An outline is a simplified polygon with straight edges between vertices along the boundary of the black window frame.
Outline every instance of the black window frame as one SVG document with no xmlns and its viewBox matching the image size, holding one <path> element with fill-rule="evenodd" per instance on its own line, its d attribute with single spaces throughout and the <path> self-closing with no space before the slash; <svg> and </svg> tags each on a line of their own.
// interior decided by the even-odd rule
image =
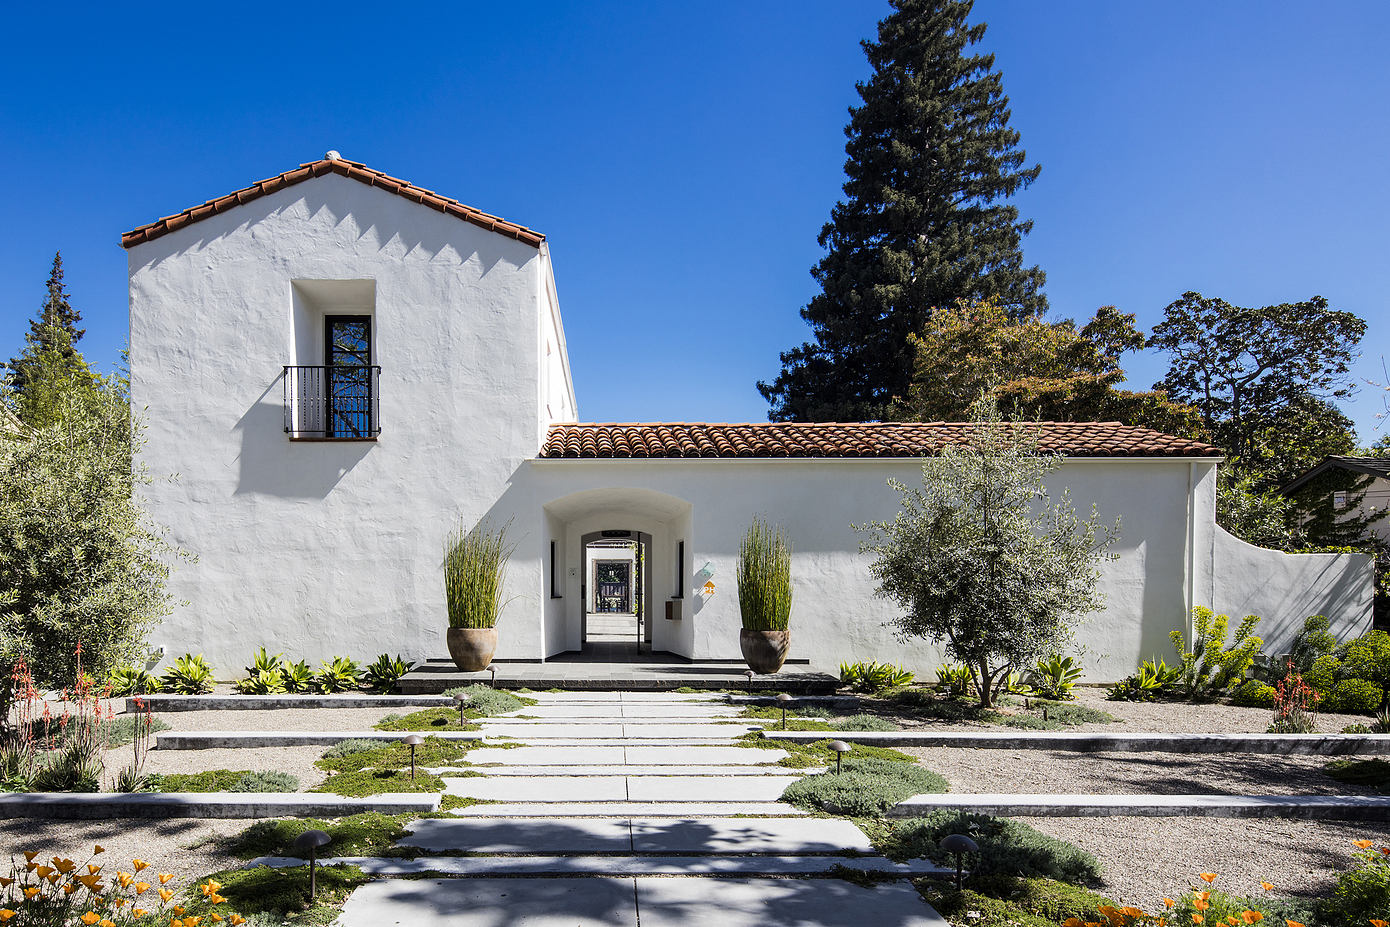
<svg viewBox="0 0 1390 927">
<path fill-rule="evenodd" d="M 364 403 L 368 435 L 374 435 L 379 429 L 374 419 L 375 407 L 374 403 L 372 370 L 375 358 L 373 331 L 373 318 L 371 314 L 356 313 L 325 315 L 323 328 L 324 340 L 324 375 L 323 400 L 325 404 L 324 415 L 324 425 L 326 437 L 336 439 L 365 437 L 359 434 L 338 435 L 334 426 L 333 391 L 333 370 L 339 366 L 361 366 L 367 373 Z M 366 363 L 361 365 L 339 365 L 333 363 L 333 331 L 335 322 L 362 322 L 365 328 Z"/>
<path fill-rule="evenodd" d="M 684 568 L 686 543 L 685 540 L 679 540 L 677 547 L 677 560 L 676 591 L 672 598 L 679 599 L 684 599 L 685 586 L 684 582 L 685 578 Z"/>
<path fill-rule="evenodd" d="M 556 574 L 557 562 L 557 543 L 553 538 L 550 542 L 550 599 L 561 599 L 564 597 L 562 593 L 557 593 L 557 578 Z"/>
</svg>

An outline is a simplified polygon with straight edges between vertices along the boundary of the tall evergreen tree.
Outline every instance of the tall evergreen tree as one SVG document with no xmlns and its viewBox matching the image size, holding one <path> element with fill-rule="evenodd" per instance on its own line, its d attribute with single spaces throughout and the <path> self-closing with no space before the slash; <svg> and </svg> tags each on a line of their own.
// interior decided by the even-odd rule
<svg viewBox="0 0 1390 927">
<path fill-rule="evenodd" d="M 55 421 L 61 414 L 61 396 L 78 389 L 86 396 L 96 390 L 96 380 L 75 344 L 86 332 L 76 327 L 82 316 L 71 304 L 64 282 L 61 252 L 56 254 L 46 286 L 47 294 L 39 313 L 30 322 L 30 331 L 26 334 L 24 350 L 5 365 L 8 382 L 6 402 L 25 424 L 31 427 L 40 427 Z"/>
<path fill-rule="evenodd" d="M 1023 267 L 1021 240 L 1031 227 L 1005 200 L 1035 180 L 1041 168 L 1027 165 L 1018 132 L 1009 127 L 1010 110 L 993 57 L 968 52 L 984 36 L 986 25 L 968 23 L 973 0 L 891 0 L 894 11 L 879 24 L 877 40 L 861 43 L 874 70 L 871 79 L 856 86 L 863 103 L 850 109 L 844 200 L 836 204 L 818 242 L 829 251 L 811 273 L 823 288 L 801 311 L 816 339 L 782 354 L 783 370 L 773 383 L 759 382 L 759 390 L 771 404 L 770 420 L 842 420 L 882 418 L 895 397 L 905 396 L 914 370 L 909 334 L 920 331 L 932 309 L 965 300 L 993 299 L 1016 317 L 1033 316 L 1046 308 L 1041 269 Z"/>
</svg>

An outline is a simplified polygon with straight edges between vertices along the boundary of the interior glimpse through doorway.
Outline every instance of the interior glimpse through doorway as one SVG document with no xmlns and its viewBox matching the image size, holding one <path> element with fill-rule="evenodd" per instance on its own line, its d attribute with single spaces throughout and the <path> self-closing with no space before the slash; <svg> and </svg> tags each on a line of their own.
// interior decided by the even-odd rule
<svg viewBox="0 0 1390 927">
<path fill-rule="evenodd" d="M 582 651 L 587 658 L 620 659 L 650 650 L 650 633 L 648 597 L 649 536 L 634 531 L 607 530 L 585 538 L 583 601 L 584 613 Z"/>
</svg>

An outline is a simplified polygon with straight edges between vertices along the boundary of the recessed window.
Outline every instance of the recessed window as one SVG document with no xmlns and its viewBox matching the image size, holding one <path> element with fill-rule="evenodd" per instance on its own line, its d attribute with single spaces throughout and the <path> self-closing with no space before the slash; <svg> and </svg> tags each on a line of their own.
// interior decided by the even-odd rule
<svg viewBox="0 0 1390 927">
<path fill-rule="evenodd" d="M 1337 508 L 1344 508 L 1347 504 L 1347 493 L 1344 491 L 1338 491 L 1333 493 L 1333 505 Z"/>
<path fill-rule="evenodd" d="M 564 598 L 558 587 L 558 582 L 557 545 L 557 541 L 551 540 L 550 545 L 549 576 L 550 574 L 550 597 L 554 599 Z"/>
</svg>

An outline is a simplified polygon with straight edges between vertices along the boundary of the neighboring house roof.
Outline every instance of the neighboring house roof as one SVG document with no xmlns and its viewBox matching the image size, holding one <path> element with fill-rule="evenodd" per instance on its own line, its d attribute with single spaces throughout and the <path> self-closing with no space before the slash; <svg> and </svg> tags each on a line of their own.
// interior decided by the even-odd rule
<svg viewBox="0 0 1390 927">
<path fill-rule="evenodd" d="M 635 423 L 617 424 L 574 423 L 552 425 L 539 457 L 549 459 L 604 458 L 891 458 L 933 456 L 945 446 L 962 443 L 971 427 L 969 423 Z M 1075 457 L 1220 457 L 1223 453 L 1215 447 L 1143 428 L 1110 422 L 1040 422 L 1039 444 L 1042 450 Z"/>
<path fill-rule="evenodd" d="M 1390 458 L 1381 457 L 1327 456 L 1319 463 L 1282 487 L 1280 492 L 1287 493 L 1295 491 L 1316 477 L 1333 469 L 1342 469 L 1382 479 L 1390 479 Z"/>
<path fill-rule="evenodd" d="M 334 173 L 387 191 L 492 231 L 538 247 L 546 236 L 538 232 L 481 211 L 439 194 L 343 158 L 330 151 L 325 158 L 303 164 L 298 168 L 258 182 L 250 186 L 122 234 L 121 245 L 126 248 L 150 241 L 200 220 L 220 213 L 312 178 Z"/>
</svg>

